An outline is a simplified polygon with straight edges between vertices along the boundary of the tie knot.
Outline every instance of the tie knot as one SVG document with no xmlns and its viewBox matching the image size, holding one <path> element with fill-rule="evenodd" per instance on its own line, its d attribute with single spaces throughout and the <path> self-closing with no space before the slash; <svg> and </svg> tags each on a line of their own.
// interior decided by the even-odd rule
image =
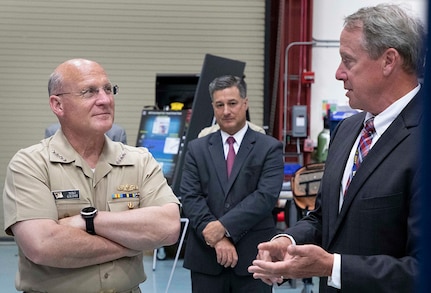
<svg viewBox="0 0 431 293">
<path fill-rule="evenodd" d="M 229 145 L 233 145 L 235 142 L 235 138 L 231 136 L 227 138 L 227 142 Z"/>
<path fill-rule="evenodd" d="M 364 128 L 366 132 L 368 132 L 369 135 L 371 135 L 375 133 L 374 122 L 374 117 L 372 117 L 368 119 L 365 123 L 365 124 Z"/>
</svg>

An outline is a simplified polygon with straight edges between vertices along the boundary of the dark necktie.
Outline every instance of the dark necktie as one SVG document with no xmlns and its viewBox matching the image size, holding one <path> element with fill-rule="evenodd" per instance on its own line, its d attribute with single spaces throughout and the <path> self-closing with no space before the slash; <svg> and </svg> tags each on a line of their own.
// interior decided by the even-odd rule
<svg viewBox="0 0 431 293">
<path fill-rule="evenodd" d="M 360 140 L 357 149 L 355 153 L 354 160 L 351 173 L 349 177 L 346 185 L 344 194 L 345 194 L 351 181 L 361 164 L 363 160 L 368 153 L 375 133 L 374 122 L 373 123 L 374 117 L 372 117 L 365 122 L 365 126 L 362 130 Z"/>
<path fill-rule="evenodd" d="M 227 141 L 229 145 L 229 148 L 226 162 L 227 166 L 227 174 L 229 178 L 231 172 L 235 157 L 235 151 L 233 145 L 235 142 L 235 141 L 234 137 L 231 136 L 227 138 Z"/>
</svg>

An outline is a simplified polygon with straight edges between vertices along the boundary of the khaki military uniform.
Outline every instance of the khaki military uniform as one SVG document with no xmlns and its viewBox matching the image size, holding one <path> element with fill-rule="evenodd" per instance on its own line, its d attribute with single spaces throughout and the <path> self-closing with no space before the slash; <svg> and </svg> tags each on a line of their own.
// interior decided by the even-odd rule
<svg viewBox="0 0 431 293">
<path fill-rule="evenodd" d="M 19 151 L 12 159 L 8 167 L 4 192 L 5 232 L 11 235 L 10 227 L 17 222 L 34 219 L 51 219 L 56 221 L 62 218 L 79 214 L 83 207 L 93 206 L 102 211 L 121 211 L 150 206 L 159 206 L 171 202 L 180 203 L 167 184 L 159 165 L 146 149 L 132 147 L 106 139 L 104 148 L 94 172 L 70 145 L 60 130 L 52 137 L 41 141 L 41 143 Z M 16 280 L 16 289 L 31 292 L 139 292 L 138 285 L 146 279 L 142 261 L 143 255 L 124 258 L 102 264 L 80 268 L 66 269 L 36 265 L 26 258 L 20 250 L 19 255 L 19 270 Z"/>
<path fill-rule="evenodd" d="M 199 138 L 207 135 L 216 131 L 220 129 L 220 127 L 218 124 L 214 124 L 214 125 L 207 127 L 203 128 L 199 133 L 198 136 Z M 256 131 L 261 133 L 266 134 L 265 130 L 261 127 L 248 121 L 247 122 L 250 128 Z"/>
</svg>

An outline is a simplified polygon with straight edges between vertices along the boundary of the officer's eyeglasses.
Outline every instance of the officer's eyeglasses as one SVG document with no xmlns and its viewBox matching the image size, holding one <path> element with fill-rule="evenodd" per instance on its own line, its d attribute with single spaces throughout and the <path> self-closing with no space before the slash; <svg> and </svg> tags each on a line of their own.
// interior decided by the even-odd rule
<svg viewBox="0 0 431 293">
<path fill-rule="evenodd" d="M 119 91 L 119 86 L 117 85 L 111 86 L 113 85 L 109 84 L 102 87 L 103 88 L 90 87 L 81 91 L 82 92 L 73 92 L 54 94 L 57 96 L 71 94 L 81 96 L 85 99 L 90 99 L 98 95 L 100 90 L 102 88 L 106 95 L 116 95 Z"/>
</svg>

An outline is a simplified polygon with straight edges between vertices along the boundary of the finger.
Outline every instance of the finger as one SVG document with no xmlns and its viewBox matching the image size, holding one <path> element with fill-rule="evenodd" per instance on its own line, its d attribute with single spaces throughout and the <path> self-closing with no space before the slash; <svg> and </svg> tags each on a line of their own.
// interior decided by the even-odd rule
<svg viewBox="0 0 431 293">
<path fill-rule="evenodd" d="M 232 267 L 236 266 L 237 260 L 238 258 L 235 250 L 229 250 L 226 254 L 227 260 L 226 258 L 226 262 L 224 266 L 227 268 L 228 267 Z"/>
<path fill-rule="evenodd" d="M 236 252 L 237 251 L 234 251 L 233 256 L 233 260 L 231 266 L 233 269 L 237 264 L 238 260 L 238 256 Z"/>
<path fill-rule="evenodd" d="M 249 266 L 248 271 L 251 273 L 256 274 L 260 277 L 267 277 L 271 276 L 271 273 L 259 266 L 254 264 L 251 266 Z"/>
<path fill-rule="evenodd" d="M 225 261 L 223 265 L 226 268 L 230 266 L 232 262 L 232 257 L 230 252 L 227 252 L 225 255 Z"/>
<path fill-rule="evenodd" d="M 225 266 L 226 260 L 224 256 L 222 255 L 220 259 L 220 260 L 219 264 L 223 266 Z"/>
<path fill-rule="evenodd" d="M 267 250 L 259 250 L 256 259 L 260 260 L 271 261 L 272 259 L 271 255 L 270 254 Z"/>
<path fill-rule="evenodd" d="M 249 273 L 252 273 L 257 272 L 255 271 L 256 267 L 257 266 L 251 265 L 250 265 L 247 270 L 248 270 Z"/>
<path fill-rule="evenodd" d="M 287 248 L 288 253 L 292 255 L 296 255 L 296 253 L 298 250 L 296 245 L 289 245 Z"/>
<path fill-rule="evenodd" d="M 261 250 L 267 250 L 272 248 L 273 246 L 274 245 L 270 242 L 264 242 L 259 244 L 258 245 L 258 249 Z"/>
<path fill-rule="evenodd" d="M 222 253 L 220 251 L 216 250 L 217 262 L 217 263 L 222 264 Z"/>
<path fill-rule="evenodd" d="M 287 247 L 287 251 L 290 256 L 310 256 L 310 250 L 308 245 L 290 245 Z"/>
<path fill-rule="evenodd" d="M 232 263 L 231 266 L 233 268 L 237 265 L 238 261 L 238 258 L 235 258 Z"/>
<path fill-rule="evenodd" d="M 225 251 L 221 252 L 221 258 L 220 265 L 225 266 L 228 260 L 228 258 L 225 252 L 223 252 Z"/>
<path fill-rule="evenodd" d="M 287 276 L 290 274 L 289 273 L 283 262 L 270 262 L 259 260 L 254 260 L 250 269 L 254 273 L 259 273 L 263 275 L 265 275 L 270 278 L 280 278 L 280 276 Z"/>
<path fill-rule="evenodd" d="M 283 282 L 283 278 L 279 277 L 271 277 L 264 274 L 254 273 L 253 276 L 254 279 L 260 279 L 265 283 L 271 286 L 278 283 L 282 283 Z"/>
<path fill-rule="evenodd" d="M 254 267 L 267 271 L 265 270 L 268 270 L 268 265 L 272 264 L 274 263 L 262 260 L 254 260 L 252 263 Z"/>
</svg>

